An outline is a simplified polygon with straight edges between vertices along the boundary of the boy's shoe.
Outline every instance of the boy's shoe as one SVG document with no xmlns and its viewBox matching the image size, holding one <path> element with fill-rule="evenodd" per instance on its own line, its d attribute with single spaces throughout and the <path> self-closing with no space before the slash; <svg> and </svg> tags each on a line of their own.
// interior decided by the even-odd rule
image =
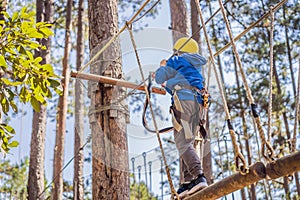
<svg viewBox="0 0 300 200">
<path fill-rule="evenodd" d="M 208 186 L 206 179 L 204 175 L 205 174 L 199 174 L 201 175 L 197 175 L 199 176 L 191 182 L 192 188 L 186 193 L 189 195 L 195 193 L 195 192 L 204 188 Z"/>
<path fill-rule="evenodd" d="M 181 199 L 182 198 L 183 198 L 187 196 L 188 194 L 188 192 L 193 186 L 192 182 L 187 182 L 182 184 L 181 184 L 178 190 L 177 189 L 177 193 Z"/>
</svg>

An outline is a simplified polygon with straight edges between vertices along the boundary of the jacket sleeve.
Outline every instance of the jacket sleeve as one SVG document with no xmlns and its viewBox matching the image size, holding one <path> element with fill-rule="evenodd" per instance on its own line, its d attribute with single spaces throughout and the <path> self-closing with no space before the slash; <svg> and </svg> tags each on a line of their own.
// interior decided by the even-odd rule
<svg viewBox="0 0 300 200">
<path fill-rule="evenodd" d="M 169 62 L 168 61 L 166 66 L 161 66 L 155 73 L 155 81 L 159 84 L 161 84 L 173 77 L 175 76 L 175 71 L 172 67 L 172 66 L 168 65 L 171 63 Z"/>
</svg>

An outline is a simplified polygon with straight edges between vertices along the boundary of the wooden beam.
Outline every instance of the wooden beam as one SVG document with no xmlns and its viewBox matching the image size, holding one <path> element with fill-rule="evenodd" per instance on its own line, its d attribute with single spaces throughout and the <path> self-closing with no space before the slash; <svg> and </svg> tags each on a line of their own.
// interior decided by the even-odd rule
<svg viewBox="0 0 300 200">
<path fill-rule="evenodd" d="M 266 170 L 265 166 L 262 162 L 258 162 L 249 167 L 249 171 L 250 172 L 245 175 L 243 175 L 239 173 L 236 173 L 230 176 L 225 178 L 220 181 L 213 184 L 197 192 L 192 195 L 185 198 L 183 199 L 186 200 L 197 200 L 201 199 L 210 200 L 214 200 L 218 198 L 222 197 L 235 191 L 239 190 L 260 180 L 265 178 L 266 176 Z"/>
<path fill-rule="evenodd" d="M 267 164 L 266 169 L 267 174 L 271 179 L 275 179 L 281 177 L 292 174 L 295 172 L 300 171 L 300 152 L 296 152 L 278 159 L 275 161 Z"/>
<path fill-rule="evenodd" d="M 71 77 L 86 80 L 98 82 L 106 84 L 114 85 L 124 87 L 138 90 L 145 91 L 145 89 L 144 85 L 140 85 L 127 81 L 99 75 L 94 74 L 90 74 L 82 73 L 76 71 L 72 71 L 71 73 Z M 166 90 L 163 88 L 156 87 L 152 87 L 151 90 L 152 94 L 153 93 L 164 95 L 166 94 Z"/>
</svg>

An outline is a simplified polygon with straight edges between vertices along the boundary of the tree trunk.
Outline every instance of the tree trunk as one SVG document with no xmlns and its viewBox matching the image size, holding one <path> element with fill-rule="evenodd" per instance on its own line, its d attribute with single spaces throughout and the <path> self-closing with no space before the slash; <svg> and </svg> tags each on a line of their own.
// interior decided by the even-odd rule
<svg viewBox="0 0 300 200">
<path fill-rule="evenodd" d="M 200 22 L 196 5 L 196 2 L 194 0 L 190 0 L 191 14 L 191 22 L 192 38 L 200 44 L 199 47 L 199 53 L 202 54 L 202 44 L 199 30 L 200 28 Z"/>
<path fill-rule="evenodd" d="M 92 131 L 92 150 L 93 154 L 92 165 L 92 176 L 93 174 L 92 188 L 93 200 L 104 199 L 129 199 L 129 175 L 128 150 L 126 132 L 126 115 L 120 110 L 113 110 L 109 108 L 103 111 L 97 111 L 105 105 L 110 105 L 112 100 L 125 94 L 119 87 L 95 83 L 91 83 L 89 92 L 91 100 L 90 112 L 95 111 L 90 116 L 90 123 Z M 97 53 L 97 48 L 106 43 L 106 40 L 113 36 L 118 30 L 117 0 L 100 1 L 96 0 L 88 0 L 89 32 L 89 39 L 91 55 Z M 96 61 L 91 65 L 91 73 L 102 75 L 109 75 L 114 78 L 122 78 L 122 72 L 120 54 L 120 45 L 117 40 L 107 49 L 103 53 L 100 58 L 104 62 Z M 126 102 L 116 102 L 113 107 L 124 108 Z"/>
<path fill-rule="evenodd" d="M 1 14 L 2 11 L 6 11 L 7 4 L 7 0 L 0 0 L 0 20 L 4 20 L 4 18 L 3 14 Z M 0 106 L 0 123 L 2 123 L 2 106 Z M 2 70 L 0 70 L 0 71 L 2 75 Z"/>
<path fill-rule="evenodd" d="M 75 132 L 74 143 L 74 177 L 73 186 L 74 200 L 84 200 L 84 190 L 83 175 L 84 153 L 82 148 L 84 137 L 84 87 L 81 81 L 76 79 L 75 82 L 75 127 L 74 134 Z M 79 71 L 81 66 L 83 62 L 84 54 L 84 27 L 83 23 L 84 11 L 84 0 L 79 0 L 78 7 L 78 17 L 77 40 L 77 47 L 76 52 L 77 50 L 76 67 L 77 71 Z"/>
<path fill-rule="evenodd" d="M 46 106 L 40 105 L 40 112 L 33 111 L 32 131 L 30 149 L 30 158 L 29 171 L 27 191 L 29 200 L 44 199 L 43 191 L 45 182 L 44 181 L 44 153 L 45 145 L 46 123 Z M 53 15 L 53 9 L 52 0 L 46 1 L 36 0 L 36 22 L 46 22 L 51 23 Z M 36 40 L 40 43 L 47 47 L 47 49 L 38 51 L 35 52 L 35 56 L 40 56 L 44 59 L 40 62 L 44 64 L 50 62 L 50 50 L 51 42 L 49 37 L 48 39 Z"/>
<path fill-rule="evenodd" d="M 173 42 L 174 40 L 174 44 L 180 37 L 187 36 L 189 32 L 188 29 L 188 18 L 186 4 L 185 0 L 179 0 L 173 1 L 175 0 L 170 0 L 169 2 L 170 6 L 171 22 L 171 28 L 173 36 Z"/>
<path fill-rule="evenodd" d="M 71 20 L 72 4 L 72 0 L 67 0 L 67 9 L 65 31 L 65 45 L 64 50 L 63 67 L 62 76 L 64 77 L 62 80 L 63 94 L 59 98 L 58 108 L 57 115 L 56 138 L 55 146 L 54 151 L 54 161 L 53 180 L 54 180 L 53 184 L 52 199 L 58 200 L 62 200 L 63 190 L 63 179 L 61 171 L 63 167 L 64 153 L 64 148 L 66 128 L 66 121 L 67 113 L 69 80 L 70 76 L 68 63 L 70 50 L 70 40 Z"/>
<path fill-rule="evenodd" d="M 0 0 L 0 12 L 5 11 L 6 11 L 7 4 L 7 0 Z M 0 14 L 0 20 L 4 20 L 4 18 L 3 14 Z"/>
</svg>

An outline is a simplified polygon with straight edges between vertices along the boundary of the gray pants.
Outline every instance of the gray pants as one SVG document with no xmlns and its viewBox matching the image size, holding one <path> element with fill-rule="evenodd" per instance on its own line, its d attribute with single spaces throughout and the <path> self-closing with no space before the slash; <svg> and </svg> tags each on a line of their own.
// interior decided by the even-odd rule
<svg viewBox="0 0 300 200">
<path fill-rule="evenodd" d="M 180 156 L 180 174 L 183 175 L 182 180 L 183 178 L 182 182 L 186 182 L 190 181 L 200 174 L 202 174 L 203 170 L 201 162 L 199 156 L 198 156 L 194 147 L 195 135 L 196 133 L 199 129 L 199 117 L 202 115 L 203 109 L 200 108 L 197 102 L 193 101 L 180 101 L 180 102 L 185 114 L 186 114 L 192 117 L 191 118 L 189 122 L 189 124 L 194 136 L 193 139 L 186 140 L 185 137 L 184 131 L 182 128 L 178 133 L 174 128 L 174 138 L 176 146 Z"/>
</svg>

